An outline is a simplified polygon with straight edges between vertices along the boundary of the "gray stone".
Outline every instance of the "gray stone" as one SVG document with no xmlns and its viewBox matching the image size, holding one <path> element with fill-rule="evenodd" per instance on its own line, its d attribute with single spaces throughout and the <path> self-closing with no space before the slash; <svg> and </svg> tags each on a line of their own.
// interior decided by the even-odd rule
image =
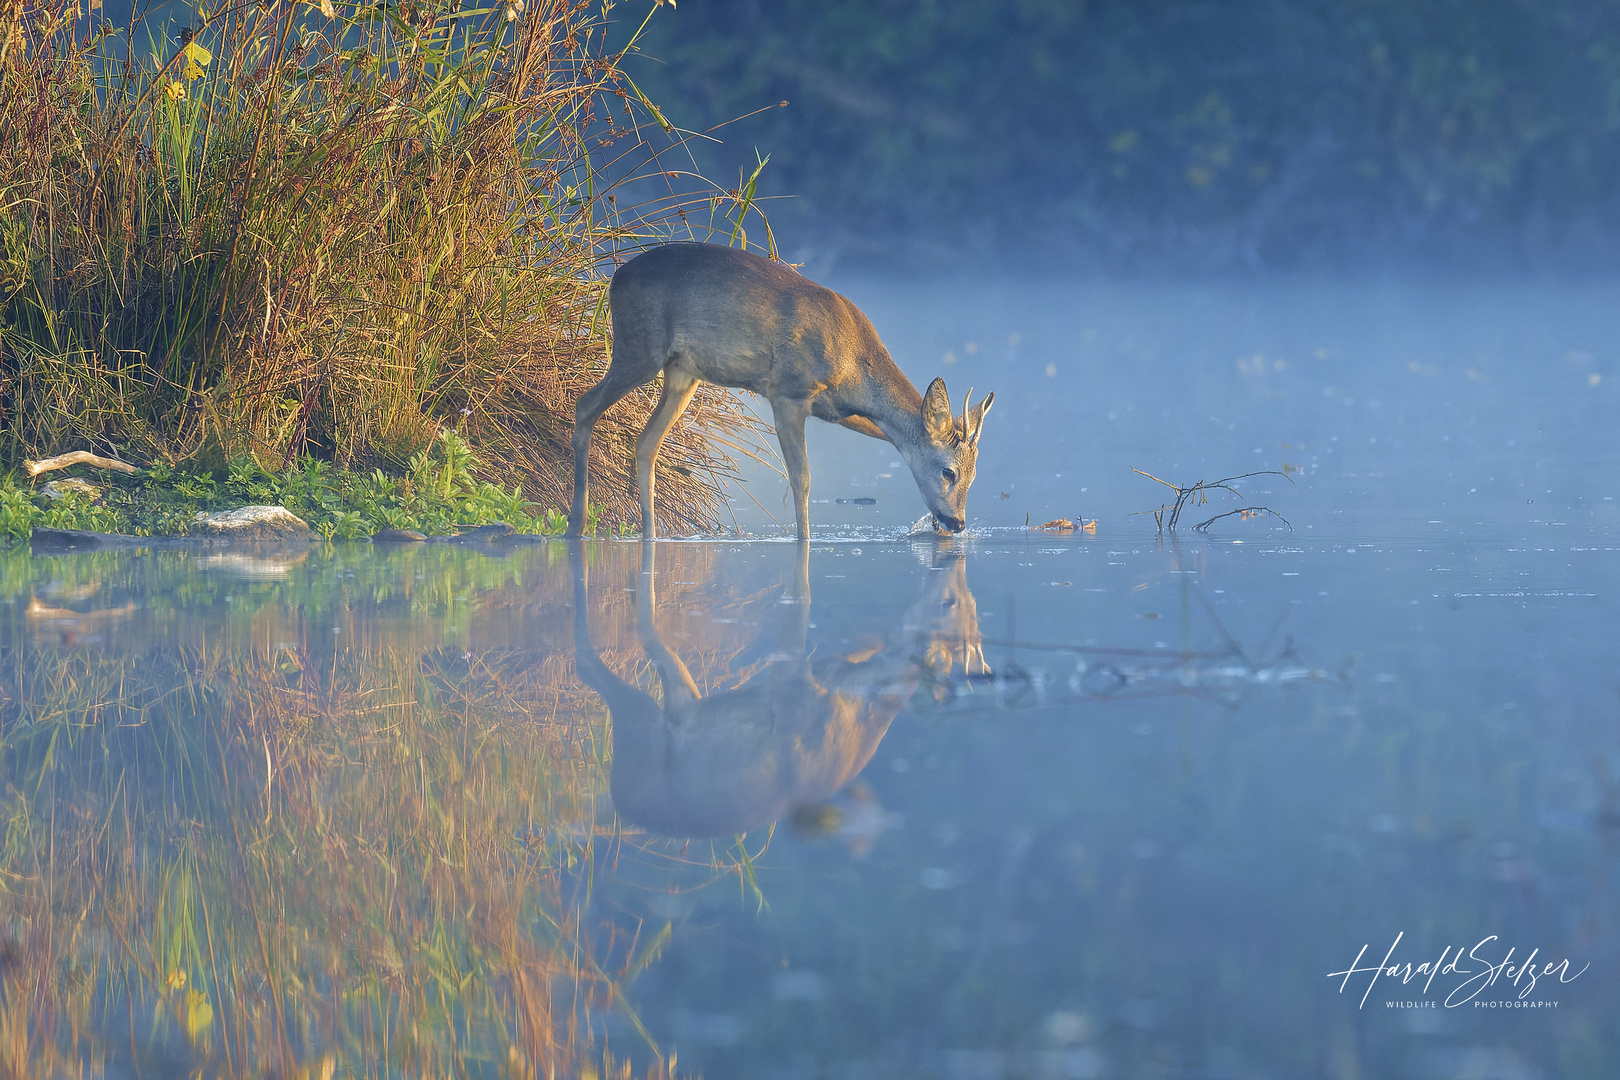
<svg viewBox="0 0 1620 1080">
<path fill-rule="evenodd" d="M 516 532 L 510 524 L 498 522 L 460 530 L 449 539 L 453 542 L 462 543 L 487 543 L 501 540 Z"/>
<path fill-rule="evenodd" d="M 516 534 L 512 526 L 504 523 L 493 523 L 485 525 L 465 528 L 448 535 L 427 537 L 426 542 L 436 544 L 494 544 L 499 543 Z"/>
<path fill-rule="evenodd" d="M 149 545 L 149 539 L 98 532 L 37 527 L 31 530 L 31 551 L 39 554 L 102 550 L 112 548 Z"/>
<path fill-rule="evenodd" d="M 99 500 L 103 492 L 102 488 L 84 479 L 72 477 L 45 482 L 41 489 L 42 493 L 52 500 L 59 500 L 71 494 L 83 495 L 93 499 Z"/>
<path fill-rule="evenodd" d="M 312 534 L 308 524 L 281 506 L 246 506 L 233 510 L 197 514 L 191 528 L 194 535 L 226 538 L 243 541 L 278 541 L 309 540 Z"/>
</svg>

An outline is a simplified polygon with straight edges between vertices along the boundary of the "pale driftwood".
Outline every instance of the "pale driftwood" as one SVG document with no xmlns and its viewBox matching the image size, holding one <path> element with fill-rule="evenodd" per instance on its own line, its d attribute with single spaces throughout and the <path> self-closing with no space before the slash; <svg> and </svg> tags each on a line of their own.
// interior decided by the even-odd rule
<svg viewBox="0 0 1620 1080">
<path fill-rule="evenodd" d="M 99 468 L 137 474 L 140 470 L 135 466 L 122 461 L 102 457 L 79 449 L 54 457 L 35 461 L 31 460 L 23 462 L 25 470 L 31 478 L 41 473 L 80 464 L 84 464 Z"/>
</svg>

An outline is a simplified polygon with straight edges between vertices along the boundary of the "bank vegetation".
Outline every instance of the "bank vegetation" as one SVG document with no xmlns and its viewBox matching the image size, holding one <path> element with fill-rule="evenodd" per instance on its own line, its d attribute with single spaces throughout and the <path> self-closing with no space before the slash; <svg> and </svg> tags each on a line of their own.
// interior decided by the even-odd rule
<svg viewBox="0 0 1620 1080">
<path fill-rule="evenodd" d="M 669 235 L 745 243 L 749 201 L 738 192 L 668 178 L 685 135 L 671 128 L 622 67 L 656 6 L 523 0 L 467 7 L 425 0 L 372 4 L 264 2 L 194 10 L 185 28 L 135 15 L 117 26 L 64 0 L 0 8 L 0 397 L 0 466 L 74 448 L 224 480 L 232 468 L 280 476 L 312 459 L 364 474 L 402 475 L 450 429 L 471 448 L 487 482 L 516 488 L 534 519 L 567 504 L 573 402 L 606 366 L 605 280 L 616 260 Z M 665 446 L 659 480 L 666 529 L 711 529 L 722 523 L 721 488 L 759 424 L 734 396 L 707 386 Z M 605 528 L 632 517 L 633 439 L 657 392 L 652 386 L 608 414 L 592 462 Z"/>
</svg>

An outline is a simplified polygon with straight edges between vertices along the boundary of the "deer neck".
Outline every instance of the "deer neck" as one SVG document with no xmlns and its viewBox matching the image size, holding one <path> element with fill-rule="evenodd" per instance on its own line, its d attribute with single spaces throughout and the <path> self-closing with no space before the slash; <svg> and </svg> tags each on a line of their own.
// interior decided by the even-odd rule
<svg viewBox="0 0 1620 1080">
<path fill-rule="evenodd" d="M 913 446 L 927 440 L 922 415 L 922 396 L 891 360 L 885 365 L 874 364 L 871 386 L 862 408 L 855 410 L 868 419 L 897 447 Z"/>
<path fill-rule="evenodd" d="M 891 416 L 869 416 L 871 420 L 891 443 L 900 448 L 918 445 L 926 441 L 926 432 L 920 415 L 909 415 L 902 413 L 897 413 Z"/>
</svg>

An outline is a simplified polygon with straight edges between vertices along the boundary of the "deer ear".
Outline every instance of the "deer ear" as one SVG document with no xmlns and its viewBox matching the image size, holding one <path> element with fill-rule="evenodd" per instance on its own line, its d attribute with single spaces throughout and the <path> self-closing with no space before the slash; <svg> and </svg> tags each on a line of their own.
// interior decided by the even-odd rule
<svg viewBox="0 0 1620 1080">
<path fill-rule="evenodd" d="M 934 439 L 944 440 L 953 433 L 954 425 L 950 404 L 943 379 L 936 377 L 930 384 L 923 400 L 922 417 L 927 431 Z"/>
<path fill-rule="evenodd" d="M 989 411 L 994 399 L 993 391 L 974 408 L 968 420 L 968 428 L 970 441 L 976 443 L 982 429 L 984 415 Z"/>
</svg>

